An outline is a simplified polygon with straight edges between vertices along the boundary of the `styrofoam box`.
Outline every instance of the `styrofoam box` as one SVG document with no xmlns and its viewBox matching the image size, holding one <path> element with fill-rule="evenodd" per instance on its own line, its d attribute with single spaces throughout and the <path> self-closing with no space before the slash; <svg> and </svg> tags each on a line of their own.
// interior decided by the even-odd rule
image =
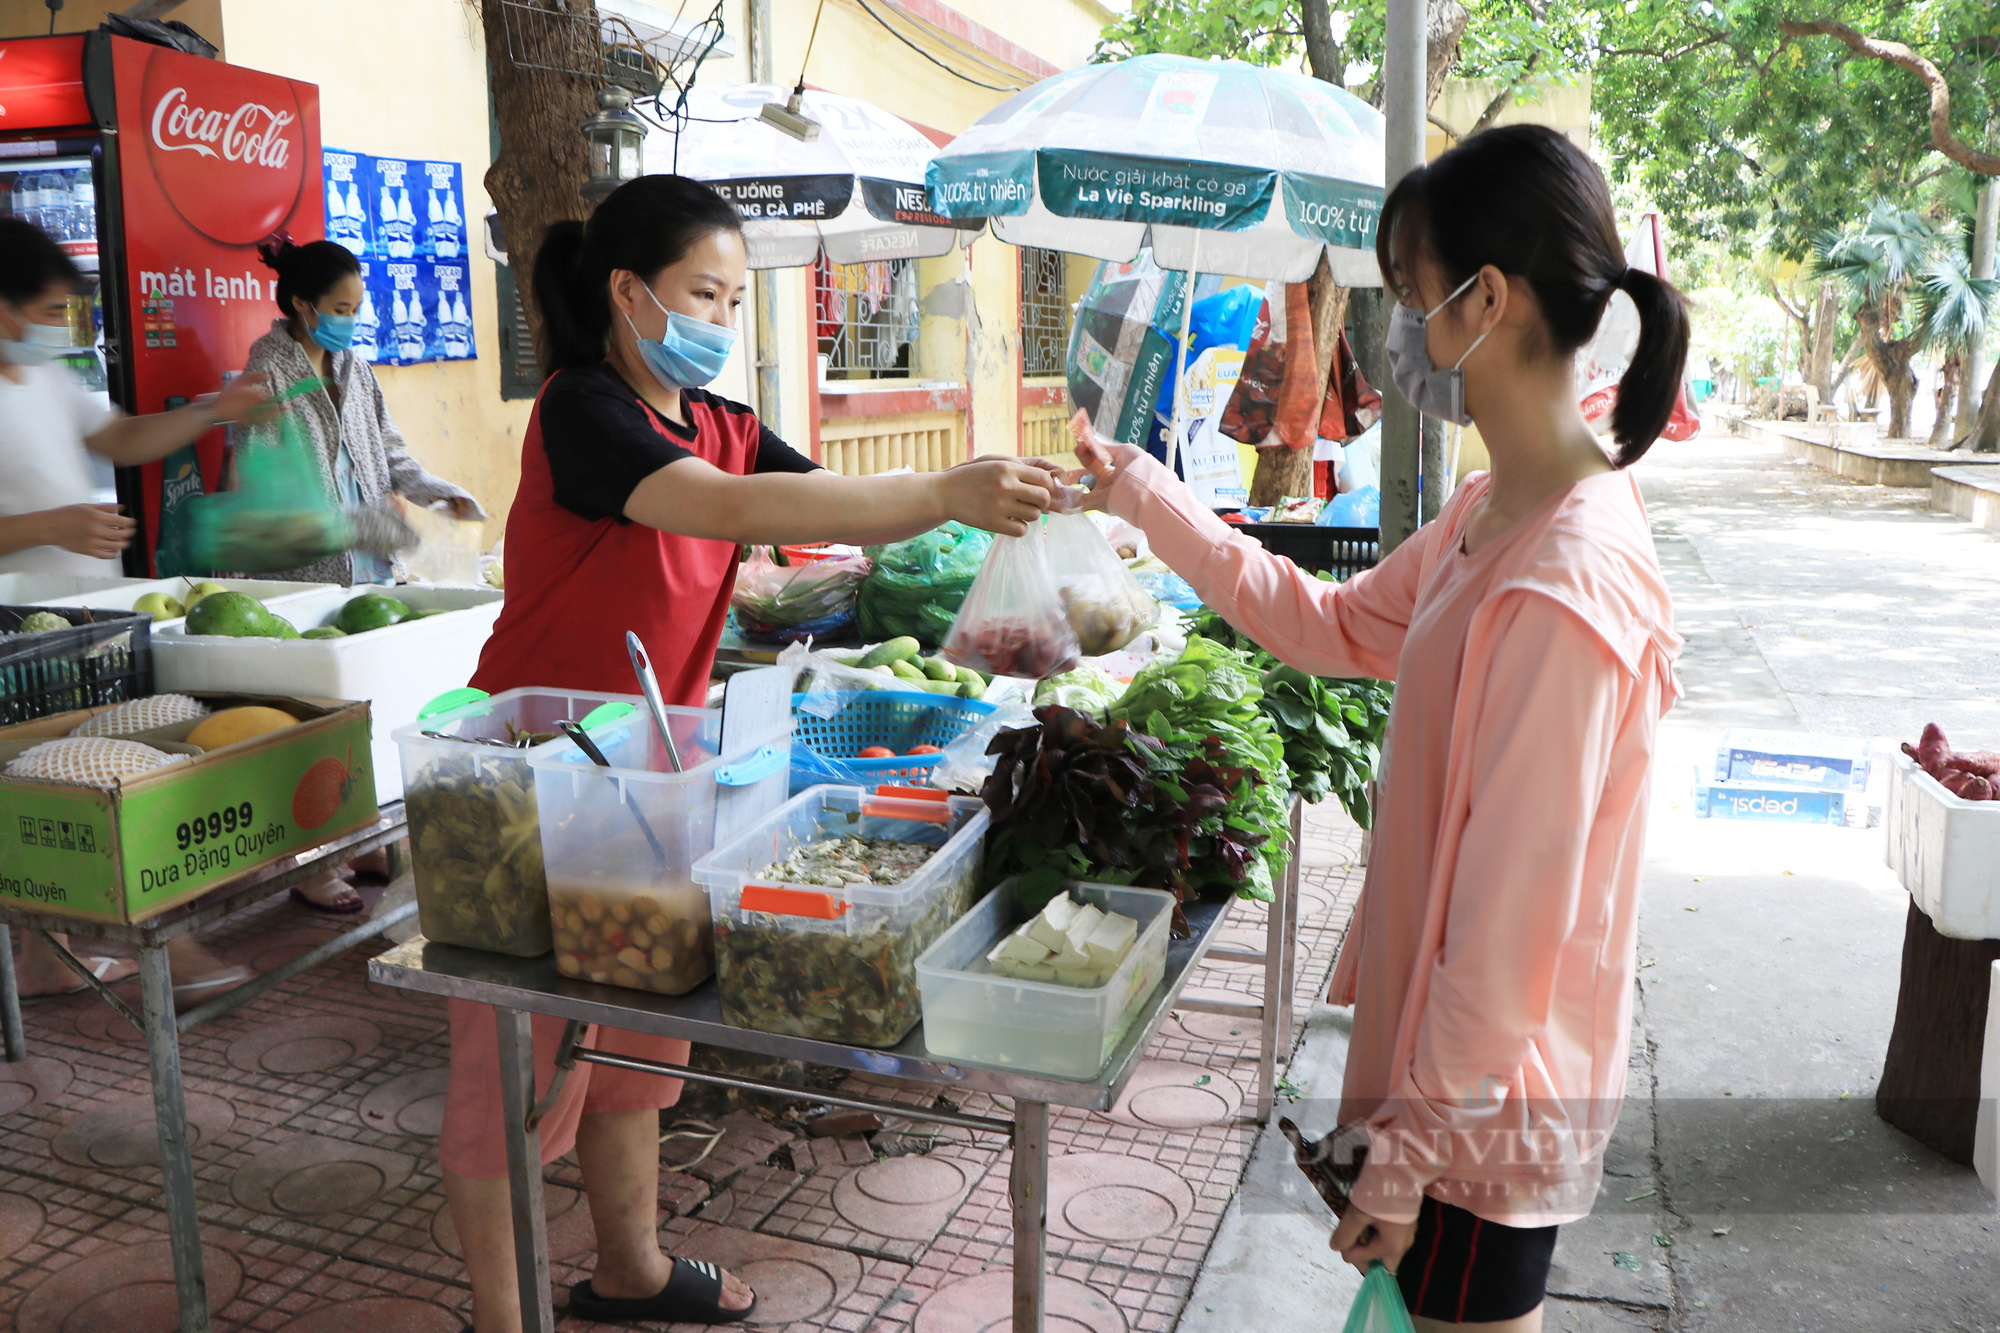
<svg viewBox="0 0 2000 1333">
<path fill-rule="evenodd" d="M 933 1055 L 1081 1080 L 1095 1078 L 1127 1033 L 1141 1007 L 1163 977 L 1174 896 L 1158 890 L 1084 883 L 1065 884 L 1064 891 L 1075 900 L 1137 920 L 1136 940 L 1107 983 L 1094 989 L 1014 979 L 989 971 L 984 955 L 1026 916 L 1014 899 L 1017 880 L 1007 880 L 971 909 L 919 957 L 916 967 L 922 998 L 925 1045 Z"/>
<path fill-rule="evenodd" d="M 102 580 L 107 586 L 46 598 L 31 604 L 48 606 L 83 607 L 99 610 L 131 610 L 139 597 L 152 592 L 163 592 L 183 601 L 194 582 L 210 582 L 218 584 L 226 590 L 240 592 L 264 602 L 293 595 L 324 592 L 330 585 L 307 582 L 249 579 L 199 579 L 175 577 L 140 581 Z M 156 621 L 156 634 L 159 626 L 180 621 Z"/>
<path fill-rule="evenodd" d="M 265 605 L 303 630 L 330 624 L 347 601 L 366 593 L 387 593 L 420 610 L 443 608 L 444 614 L 337 639 L 293 640 L 187 635 L 184 620 L 157 624 L 151 637 L 157 691 L 237 691 L 370 701 L 373 729 L 371 749 L 378 800 L 385 803 L 402 797 L 402 769 L 393 730 L 417 720 L 418 711 L 438 694 L 467 684 L 501 609 L 503 594 L 494 589 L 402 585 L 394 587 L 315 585 L 312 591 L 273 597 Z"/>
<path fill-rule="evenodd" d="M 1890 771 L 1887 819 L 1887 862 L 1941 935 L 1972 940 L 2000 938 L 2000 802 L 1966 801 L 1952 795 L 1905 754 L 1897 753 Z"/>
<path fill-rule="evenodd" d="M 11 572 L 0 574 L 0 605 L 51 605 L 46 599 L 66 597 L 76 594 L 127 587 L 145 581 L 126 577 Z"/>
</svg>

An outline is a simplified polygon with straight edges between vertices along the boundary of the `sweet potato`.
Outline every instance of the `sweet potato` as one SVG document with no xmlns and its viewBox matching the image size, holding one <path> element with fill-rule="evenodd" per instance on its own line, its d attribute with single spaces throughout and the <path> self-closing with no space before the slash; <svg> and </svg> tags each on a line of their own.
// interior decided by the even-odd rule
<svg viewBox="0 0 2000 1333">
<path fill-rule="evenodd" d="M 1985 777 L 1975 775 L 1967 778 L 1958 791 L 1959 798 L 1970 801 L 1994 801 L 2000 793 Z"/>
<path fill-rule="evenodd" d="M 1926 725 L 1914 756 L 1923 769 L 1935 777 L 1939 775 L 1951 753 L 1949 744 L 1940 727 L 1934 723 Z"/>
</svg>

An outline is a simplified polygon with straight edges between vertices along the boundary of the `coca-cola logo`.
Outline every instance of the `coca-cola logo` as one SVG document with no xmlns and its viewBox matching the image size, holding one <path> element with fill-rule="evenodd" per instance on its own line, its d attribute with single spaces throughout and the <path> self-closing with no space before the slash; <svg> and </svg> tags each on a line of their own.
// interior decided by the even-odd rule
<svg viewBox="0 0 2000 1333">
<path fill-rule="evenodd" d="M 152 52 L 141 88 L 147 155 L 163 191 L 178 212 L 197 231 L 218 242 L 235 245 L 254 244 L 282 227 L 291 216 L 304 182 L 305 137 L 296 97 L 288 81 L 166 51 Z"/>
</svg>

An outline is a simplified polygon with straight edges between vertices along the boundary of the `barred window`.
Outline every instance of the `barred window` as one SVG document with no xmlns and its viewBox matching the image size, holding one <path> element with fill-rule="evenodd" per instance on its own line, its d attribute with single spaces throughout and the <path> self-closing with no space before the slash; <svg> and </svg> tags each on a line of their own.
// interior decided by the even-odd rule
<svg viewBox="0 0 2000 1333">
<path fill-rule="evenodd" d="M 919 378 L 919 329 L 921 313 L 915 260 L 886 260 L 847 265 L 829 263 L 822 254 L 815 266 L 813 285 L 818 353 L 826 357 L 828 379 Z"/>
<path fill-rule="evenodd" d="M 1021 279 L 1021 340 L 1024 376 L 1062 376 L 1073 315 L 1066 283 L 1065 256 L 1062 252 L 1028 247 L 1020 249 Z"/>
</svg>

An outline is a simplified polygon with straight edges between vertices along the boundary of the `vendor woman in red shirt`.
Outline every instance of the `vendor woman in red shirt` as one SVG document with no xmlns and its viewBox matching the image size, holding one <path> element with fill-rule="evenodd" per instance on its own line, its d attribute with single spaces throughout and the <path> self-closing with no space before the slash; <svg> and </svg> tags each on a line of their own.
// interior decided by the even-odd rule
<svg viewBox="0 0 2000 1333">
<path fill-rule="evenodd" d="M 507 601 L 472 683 L 489 692 L 536 686 L 627 694 L 636 686 L 623 638 L 634 627 L 645 641 L 667 705 L 703 706 L 731 593 L 739 543 L 896 541 L 950 520 L 1016 536 L 1051 503 L 1047 474 L 1017 459 L 981 459 L 932 474 L 850 478 L 823 470 L 764 428 L 749 409 L 706 392 L 736 341 L 736 312 L 746 289 L 746 251 L 736 210 L 703 184 L 673 175 L 649 175 L 621 186 L 587 221 L 553 225 L 536 259 L 532 286 L 543 318 L 545 381 L 524 436 L 521 479 L 506 528 Z M 678 1101 L 680 1080 L 578 1063 L 540 1127 L 544 1163 L 575 1149 L 597 1239 L 594 1275 L 570 1289 L 570 1314 L 596 1321 L 730 1323 L 750 1315 L 756 1299 L 746 1284 L 712 1265 L 670 1258 L 658 1248 L 659 1110 Z M 453 1000 L 451 1081 L 440 1151 L 448 1198 L 472 1284 L 475 1333 L 518 1333 L 521 1327 L 499 1091 L 496 1021 L 490 1007 Z M 593 1028 L 585 1045 L 664 1063 L 685 1063 L 686 1042 Z M 546 1093 L 563 1024 L 557 1018 L 534 1019 L 538 1096 Z"/>
</svg>

